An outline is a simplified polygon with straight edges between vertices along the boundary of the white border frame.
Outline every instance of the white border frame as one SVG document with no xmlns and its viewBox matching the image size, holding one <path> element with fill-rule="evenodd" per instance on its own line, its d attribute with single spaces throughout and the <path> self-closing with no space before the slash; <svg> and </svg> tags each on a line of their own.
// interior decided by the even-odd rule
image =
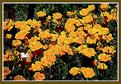
<svg viewBox="0 0 121 84">
<path fill-rule="evenodd" d="M 2 81 L 5 82 L 119 82 L 119 11 L 120 13 L 119 8 L 119 2 L 2 2 Z M 117 4 L 118 8 L 117 6 L 118 11 L 116 12 L 118 12 L 117 15 L 117 28 L 118 26 L 117 31 L 117 80 L 37 80 L 39 81 L 33 80 L 24 80 L 26 81 L 22 80 L 4 80 L 3 77 L 4 79 L 3 74 L 3 66 L 4 68 L 3 64 L 4 66 L 3 62 L 4 48 L 3 49 L 4 45 L 4 37 L 3 39 L 4 35 L 4 27 L 3 29 L 4 25 L 3 27 L 4 17 L 4 4 L 83 4 L 81 3 L 90 4 L 97 4 L 106 3 L 113 4 L 111 3 Z"/>
</svg>

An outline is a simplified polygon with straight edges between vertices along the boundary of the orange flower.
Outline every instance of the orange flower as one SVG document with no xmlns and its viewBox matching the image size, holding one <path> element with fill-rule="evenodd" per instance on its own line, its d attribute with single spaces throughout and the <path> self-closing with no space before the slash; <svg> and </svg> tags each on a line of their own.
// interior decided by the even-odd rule
<svg viewBox="0 0 121 84">
<path fill-rule="evenodd" d="M 10 31 L 13 27 L 14 23 L 11 19 L 7 19 L 4 23 L 4 30 L 6 30 Z"/>
<path fill-rule="evenodd" d="M 6 38 L 9 39 L 11 39 L 12 35 L 13 34 L 6 34 Z"/>
<path fill-rule="evenodd" d="M 57 12 L 58 13 L 54 13 L 53 16 L 54 19 L 61 19 L 62 15 L 61 13 Z"/>
<path fill-rule="evenodd" d="M 30 46 L 29 46 L 32 51 L 39 50 L 41 47 L 42 49 L 42 44 L 40 42 L 36 41 L 32 42 L 31 42 Z"/>
<path fill-rule="evenodd" d="M 15 24 L 15 28 L 19 28 L 23 25 L 26 25 L 27 24 L 26 21 L 16 21 Z"/>
<path fill-rule="evenodd" d="M 99 33 L 97 34 L 101 35 L 104 35 L 109 33 L 109 28 L 101 28 L 100 30 L 99 28 Z"/>
<path fill-rule="evenodd" d="M 89 5 L 87 9 L 87 10 L 92 11 L 95 9 L 95 5 Z"/>
<path fill-rule="evenodd" d="M 83 50 L 87 48 L 87 45 L 80 45 L 82 46 L 76 47 L 78 48 L 74 49 L 80 53 L 82 53 Z"/>
<path fill-rule="evenodd" d="M 106 40 L 107 43 L 111 41 L 112 40 L 113 40 L 112 34 L 107 34 L 109 35 L 104 35 L 101 37 L 105 40 Z"/>
<path fill-rule="evenodd" d="M 97 66 L 98 69 L 107 69 L 109 67 L 104 63 L 99 63 Z"/>
<path fill-rule="evenodd" d="M 96 38 L 92 36 L 93 37 L 87 37 L 87 43 L 91 44 L 95 44 L 96 42 Z"/>
<path fill-rule="evenodd" d="M 78 74 L 79 73 L 81 72 L 79 71 L 80 69 L 76 67 L 72 67 L 74 68 L 70 68 L 72 69 L 68 72 L 74 76 Z"/>
<path fill-rule="evenodd" d="M 83 9 L 80 11 L 80 15 L 85 16 L 89 14 L 89 10 L 87 9 Z"/>
<path fill-rule="evenodd" d="M 95 76 L 95 73 L 92 68 L 88 68 L 87 66 L 87 68 L 83 67 L 80 69 L 85 78 L 91 78 Z"/>
<path fill-rule="evenodd" d="M 11 70 L 10 72 L 9 67 L 4 67 L 4 77 L 5 79 L 7 75 L 11 73 Z"/>
<path fill-rule="evenodd" d="M 74 15 L 75 13 L 76 12 L 69 11 L 68 10 L 66 15 L 69 16 L 67 17 Z"/>
<path fill-rule="evenodd" d="M 32 70 L 34 71 L 38 71 L 42 69 L 43 69 L 42 63 L 40 61 L 36 61 L 34 65 L 32 62 Z"/>
<path fill-rule="evenodd" d="M 114 46 L 108 46 L 104 47 L 102 51 L 108 53 L 113 54 L 117 51 L 113 49 L 115 49 Z"/>
<path fill-rule="evenodd" d="M 21 45 L 21 41 L 19 40 L 13 40 L 12 43 L 13 46 L 16 46 Z"/>
<path fill-rule="evenodd" d="M 31 26 L 25 25 L 21 25 L 20 30 L 22 31 L 23 30 L 27 32 L 32 29 L 29 27 Z"/>
<path fill-rule="evenodd" d="M 15 36 L 16 40 L 17 39 L 23 40 L 28 32 L 24 30 L 22 30 L 18 32 Z"/>
<path fill-rule="evenodd" d="M 83 50 L 82 53 L 86 56 L 90 58 L 96 54 L 95 50 L 92 48 L 87 48 Z"/>
<path fill-rule="evenodd" d="M 27 57 L 26 60 L 27 63 L 30 63 L 31 61 L 31 57 Z"/>
<path fill-rule="evenodd" d="M 92 25 L 88 24 L 83 28 L 86 30 L 92 29 Z"/>
<path fill-rule="evenodd" d="M 7 61 L 9 56 L 9 51 L 7 50 L 6 49 L 4 57 L 4 61 Z"/>
<path fill-rule="evenodd" d="M 37 72 L 34 74 L 34 79 L 37 80 L 41 80 L 45 79 L 45 75 L 43 73 Z"/>
<path fill-rule="evenodd" d="M 14 56 L 12 51 L 8 50 L 6 50 L 5 53 L 4 57 L 4 61 L 10 61 L 14 60 Z"/>
<path fill-rule="evenodd" d="M 107 62 L 107 61 L 111 60 L 111 59 L 110 55 L 103 53 L 101 53 L 98 57 L 99 60 L 103 62 Z"/>
<path fill-rule="evenodd" d="M 66 22 L 65 27 L 66 31 L 69 32 L 74 31 L 75 30 L 75 26 L 72 24 L 67 24 Z"/>
<path fill-rule="evenodd" d="M 16 75 L 14 78 L 14 80 L 25 80 L 25 78 L 24 77 L 20 75 Z"/>
<path fill-rule="evenodd" d="M 44 53 L 44 57 L 42 57 L 41 61 L 43 66 L 45 66 L 49 67 L 54 64 L 54 63 L 56 60 L 56 58 L 53 53 L 49 50 L 48 52 Z"/>
<path fill-rule="evenodd" d="M 46 12 L 42 11 L 38 11 L 40 12 L 37 12 L 37 16 L 39 17 L 43 17 L 46 16 Z"/>
<path fill-rule="evenodd" d="M 100 8 L 103 10 L 107 10 L 109 6 L 109 4 L 105 3 L 104 3 L 100 5 Z"/>
<path fill-rule="evenodd" d="M 41 58 L 42 65 L 45 66 L 51 66 L 52 64 L 52 63 L 48 61 L 46 57 L 45 56 Z"/>
<path fill-rule="evenodd" d="M 83 16 L 82 23 L 89 23 L 93 21 L 93 16 L 92 18 L 91 14 L 88 15 L 84 17 Z"/>
<path fill-rule="evenodd" d="M 77 37 L 73 39 L 72 38 L 73 42 L 80 44 L 83 44 L 84 42 L 84 37 L 82 36 L 78 36 L 80 37 Z"/>
<path fill-rule="evenodd" d="M 49 21 L 51 18 L 51 16 L 49 14 L 47 18 Z"/>
<path fill-rule="evenodd" d="M 34 19 L 33 20 L 29 19 L 27 22 L 27 24 L 31 26 L 32 28 L 36 28 L 41 26 L 40 21 L 38 21 Z"/>
<path fill-rule="evenodd" d="M 50 36 L 52 35 L 48 32 L 51 30 L 46 29 L 48 30 L 43 31 L 39 33 L 39 37 L 44 39 L 52 37 Z"/>
</svg>

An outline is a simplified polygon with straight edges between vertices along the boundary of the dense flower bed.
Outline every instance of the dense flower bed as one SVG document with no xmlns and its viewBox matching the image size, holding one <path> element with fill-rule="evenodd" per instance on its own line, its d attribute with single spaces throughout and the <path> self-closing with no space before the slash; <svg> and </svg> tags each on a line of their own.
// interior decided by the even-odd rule
<svg viewBox="0 0 121 84">
<path fill-rule="evenodd" d="M 42 10 L 37 12 L 38 19 L 30 19 L 26 21 L 13 21 L 10 19 L 6 19 L 4 22 L 4 54 L 3 58 L 4 66 L 4 74 L 3 79 L 6 80 L 88 80 L 116 80 L 117 78 L 117 5 L 109 4 L 92 4 L 88 5 L 88 4 L 84 7 L 82 7 L 78 9 L 66 11 L 66 13 L 59 12 L 55 12 L 51 15 L 49 15 L 46 11 Z"/>
</svg>

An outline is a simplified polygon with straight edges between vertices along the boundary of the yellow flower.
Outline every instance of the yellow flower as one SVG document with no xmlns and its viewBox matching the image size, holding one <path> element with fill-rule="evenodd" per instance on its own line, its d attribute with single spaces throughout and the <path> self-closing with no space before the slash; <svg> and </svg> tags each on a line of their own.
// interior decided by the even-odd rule
<svg viewBox="0 0 121 84">
<path fill-rule="evenodd" d="M 92 28 L 88 30 L 88 33 L 92 35 L 98 33 L 100 31 L 96 28 Z"/>
<path fill-rule="evenodd" d="M 25 80 L 25 78 L 24 77 L 20 75 L 16 75 L 14 78 L 14 80 Z"/>
<path fill-rule="evenodd" d="M 65 23 L 65 28 L 67 32 L 70 32 L 75 30 L 75 26 L 73 24 L 69 24 Z"/>
<path fill-rule="evenodd" d="M 41 21 L 38 21 L 34 19 L 33 20 L 29 19 L 27 22 L 27 24 L 31 26 L 32 28 L 36 28 L 41 26 Z"/>
<path fill-rule="evenodd" d="M 74 38 L 78 36 L 78 34 L 76 32 L 72 31 L 69 33 L 69 36 Z"/>
<path fill-rule="evenodd" d="M 80 15 L 85 16 L 89 14 L 89 10 L 87 9 L 83 9 L 80 11 Z"/>
<path fill-rule="evenodd" d="M 41 80 L 45 79 L 45 75 L 43 73 L 37 72 L 34 74 L 34 79 L 37 80 Z"/>
<path fill-rule="evenodd" d="M 7 75 L 11 73 L 11 70 L 10 72 L 9 67 L 4 67 L 4 79 L 5 79 Z"/>
<path fill-rule="evenodd" d="M 16 21 L 15 24 L 15 28 L 19 28 L 23 25 L 26 25 L 28 23 L 25 21 Z"/>
<path fill-rule="evenodd" d="M 75 37 L 74 40 L 72 38 L 73 42 L 80 44 L 84 43 L 84 37 L 82 36 L 78 36 L 80 37 Z"/>
<path fill-rule="evenodd" d="M 16 46 L 21 45 L 21 41 L 19 40 L 13 40 L 12 43 L 13 46 Z"/>
<path fill-rule="evenodd" d="M 42 44 L 40 42 L 36 41 L 33 42 L 29 45 L 31 46 L 29 46 L 32 51 L 39 50 L 41 47 L 42 49 Z"/>
<path fill-rule="evenodd" d="M 39 40 L 39 37 L 35 36 L 32 36 L 34 37 L 30 37 L 32 38 L 28 40 L 29 44 L 30 44 L 35 41 Z"/>
<path fill-rule="evenodd" d="M 87 10 L 92 11 L 95 9 L 95 5 L 89 5 L 87 9 Z"/>
<path fill-rule="evenodd" d="M 11 39 L 12 35 L 13 34 L 6 34 L 6 38 L 9 39 Z"/>
<path fill-rule="evenodd" d="M 106 40 L 107 43 L 111 41 L 112 40 L 113 40 L 112 34 L 107 34 L 109 35 L 104 35 L 103 34 L 102 39 Z"/>
<path fill-rule="evenodd" d="M 56 55 L 55 57 L 54 51 L 57 49 L 53 48 L 55 49 L 49 49 L 44 52 L 44 57 L 41 58 L 41 61 L 43 65 L 44 66 L 51 67 L 49 66 L 53 65 L 56 60 Z M 50 46 L 50 48 L 51 48 L 51 47 Z"/>
<path fill-rule="evenodd" d="M 73 24 L 74 26 L 74 24 L 77 20 L 74 18 L 68 18 L 66 22 L 67 24 L 71 24 L 72 25 Z"/>
<path fill-rule="evenodd" d="M 54 18 L 53 20 L 52 18 L 52 22 L 56 23 L 54 24 L 59 24 L 59 21 Z"/>
<path fill-rule="evenodd" d="M 56 62 L 56 58 L 53 54 L 49 54 L 45 56 L 44 54 L 44 57 L 41 58 L 42 65 L 48 67 L 49 67 L 54 64 L 55 60 Z"/>
<path fill-rule="evenodd" d="M 10 51 L 6 50 L 4 56 L 4 61 L 7 61 L 9 56 L 9 52 Z"/>
<path fill-rule="evenodd" d="M 83 50 L 82 53 L 86 56 L 90 58 L 93 56 L 95 56 L 96 53 L 94 49 L 92 48 L 87 48 Z"/>
<path fill-rule="evenodd" d="M 51 34 L 51 38 L 52 36 L 51 41 L 56 41 L 58 36 L 58 34 Z"/>
<path fill-rule="evenodd" d="M 102 12 L 101 15 L 101 17 L 105 18 L 103 17 L 106 16 L 107 18 L 107 22 L 111 21 L 112 19 L 112 17 L 110 13 L 108 12 Z"/>
<path fill-rule="evenodd" d="M 106 53 L 110 53 L 113 54 L 117 51 L 113 49 L 115 49 L 114 46 L 107 46 L 105 47 L 104 47 L 102 51 Z"/>
<path fill-rule="evenodd" d="M 35 71 L 41 71 L 39 70 L 43 69 L 42 63 L 40 61 L 36 61 L 34 65 L 32 62 L 32 70 Z"/>
<path fill-rule="evenodd" d="M 49 21 L 51 18 L 51 16 L 49 14 L 47 18 Z"/>
<path fill-rule="evenodd" d="M 46 16 L 46 12 L 42 11 L 38 11 L 40 12 L 37 12 L 37 16 L 39 17 L 43 17 Z"/>
<path fill-rule="evenodd" d="M 82 53 L 83 50 L 87 48 L 87 45 L 80 45 L 82 46 L 76 47 L 78 48 L 74 49 L 80 53 Z"/>
<path fill-rule="evenodd" d="M 72 43 L 73 42 L 73 38 L 71 37 L 69 37 L 64 40 L 64 44 L 68 45 Z"/>
<path fill-rule="evenodd" d="M 91 14 L 88 15 L 84 17 L 83 17 L 82 21 L 83 19 L 83 23 L 89 23 L 93 21 L 93 16 L 92 18 Z"/>
<path fill-rule="evenodd" d="M 13 27 L 14 23 L 11 19 L 7 19 L 4 23 L 4 30 L 6 30 L 10 31 Z"/>
<path fill-rule="evenodd" d="M 15 36 L 16 39 L 23 40 L 28 32 L 24 30 L 22 30 L 18 32 Z"/>
<path fill-rule="evenodd" d="M 97 68 L 100 69 L 107 69 L 109 67 L 104 63 L 98 63 Z"/>
<path fill-rule="evenodd" d="M 86 30 L 92 29 L 92 25 L 88 24 L 83 28 Z"/>
<path fill-rule="evenodd" d="M 64 34 L 60 36 L 57 38 L 57 44 L 62 45 L 64 44 L 64 40 L 67 38 L 66 34 Z"/>
<path fill-rule="evenodd" d="M 83 67 L 80 69 L 85 78 L 91 78 L 95 76 L 95 73 L 93 69 L 91 68 L 85 67 Z"/>
<path fill-rule="evenodd" d="M 98 34 L 100 35 L 104 35 L 109 33 L 109 28 L 103 28 L 99 30 Z"/>
<path fill-rule="evenodd" d="M 75 14 L 75 12 L 71 11 L 67 11 L 66 15 L 69 17 L 70 16 L 71 16 Z"/>
<path fill-rule="evenodd" d="M 16 21 L 14 25 L 16 27 L 14 28 L 19 28 L 21 25 L 21 21 Z"/>
<path fill-rule="evenodd" d="M 109 4 L 105 3 L 104 3 L 100 5 L 100 8 L 103 10 L 107 10 L 109 6 Z"/>
<path fill-rule="evenodd" d="M 62 48 L 62 51 L 68 53 L 69 55 L 73 55 L 73 52 L 69 45 L 64 45 L 60 48 Z"/>
<path fill-rule="evenodd" d="M 72 69 L 68 72 L 74 76 L 78 74 L 79 72 L 80 74 L 80 69 L 76 67 L 72 67 L 74 68 L 70 68 Z"/>
<path fill-rule="evenodd" d="M 78 35 L 81 36 L 86 37 L 87 35 L 84 31 L 82 27 L 79 27 L 77 30 Z"/>
<path fill-rule="evenodd" d="M 52 54 L 53 55 L 48 55 L 45 57 L 49 60 L 47 61 L 51 62 L 53 65 L 56 60 L 56 56 Z"/>
<path fill-rule="evenodd" d="M 53 16 L 54 19 L 61 19 L 62 15 L 61 13 L 57 12 L 58 13 L 54 13 Z"/>
<path fill-rule="evenodd" d="M 112 20 L 117 20 L 117 9 L 112 9 L 111 12 Z"/>
<path fill-rule="evenodd" d="M 51 33 L 50 35 L 49 30 L 44 30 L 46 31 L 43 31 L 39 33 L 39 37 L 45 39 L 51 37 Z"/>
<path fill-rule="evenodd" d="M 45 50 L 49 47 L 49 46 L 46 44 L 41 47 Z"/>
<path fill-rule="evenodd" d="M 27 32 L 32 29 L 27 25 L 21 25 L 20 30 L 22 31 L 23 30 Z"/>
<path fill-rule="evenodd" d="M 75 25 L 78 26 L 82 25 L 82 23 L 80 22 L 81 21 L 74 18 L 71 18 L 67 19 L 67 20 L 65 24 L 65 28 L 67 32 L 70 32 L 75 30 Z"/>
<path fill-rule="evenodd" d="M 79 21 L 81 20 L 75 20 L 74 25 L 78 26 L 79 27 L 80 25 L 84 25 Z"/>
<path fill-rule="evenodd" d="M 53 64 L 51 63 L 47 60 L 47 56 L 46 58 L 45 56 L 41 58 L 41 61 L 42 65 L 48 67 L 46 66 L 51 66 Z"/>
<path fill-rule="evenodd" d="M 111 60 L 111 59 L 110 55 L 103 53 L 101 53 L 98 57 L 99 60 L 103 62 L 107 62 L 107 61 Z"/>
<path fill-rule="evenodd" d="M 95 44 L 96 42 L 96 38 L 94 37 L 87 37 L 87 38 L 86 42 L 90 44 Z"/>
<path fill-rule="evenodd" d="M 13 52 L 10 50 L 6 50 L 5 53 L 4 57 L 4 61 L 13 61 L 15 56 L 14 54 L 13 56 Z"/>
</svg>

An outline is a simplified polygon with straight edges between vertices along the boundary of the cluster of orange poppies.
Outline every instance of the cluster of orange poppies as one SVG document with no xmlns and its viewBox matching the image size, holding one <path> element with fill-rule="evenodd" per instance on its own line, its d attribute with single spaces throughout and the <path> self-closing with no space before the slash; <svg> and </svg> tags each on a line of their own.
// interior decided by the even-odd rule
<svg viewBox="0 0 121 84">
<path fill-rule="evenodd" d="M 4 31 L 11 31 L 12 29 L 16 29 L 17 31 L 14 37 L 11 33 L 6 33 L 5 37 L 4 37 L 7 41 L 11 41 L 11 43 L 12 49 L 5 49 L 4 57 L 3 61 L 5 62 L 10 61 L 15 61 L 16 58 L 18 60 L 16 61 L 21 61 L 25 60 L 26 63 L 30 65 L 28 68 L 31 72 L 34 72 L 33 79 L 34 80 L 46 80 L 46 73 L 42 73 L 42 72 L 46 67 L 49 68 L 53 65 L 58 61 L 57 57 L 61 57 L 64 55 L 68 54 L 68 56 L 75 56 L 75 54 L 79 53 L 81 57 L 85 56 L 89 58 L 90 59 L 95 56 L 94 63 L 94 67 L 97 67 L 98 69 L 102 69 L 104 70 L 109 68 L 106 64 L 106 62 L 110 61 L 116 52 L 116 48 L 114 45 L 106 46 L 101 43 L 101 41 L 105 41 L 103 42 L 108 43 L 112 42 L 113 38 L 114 38 L 110 32 L 110 30 L 108 27 L 104 27 L 96 21 L 99 19 L 97 15 L 92 12 L 95 10 L 95 5 L 90 5 L 86 8 L 84 8 L 78 11 L 78 10 L 73 11 L 69 11 L 65 14 L 68 18 L 65 22 L 63 15 L 59 12 L 53 13 L 52 16 L 47 14 L 46 13 L 45 11 L 41 11 L 37 12 L 37 16 L 40 18 L 44 18 L 47 20 L 43 21 L 40 20 L 38 21 L 34 19 L 30 19 L 26 21 L 15 21 L 15 22 L 10 19 L 5 20 L 4 23 Z M 107 12 L 108 8 L 110 8 L 110 5 L 106 3 L 107 4 L 100 4 L 100 9 L 102 10 L 100 16 L 103 22 L 105 21 L 107 22 L 117 20 L 117 9 L 115 8 L 113 9 L 109 12 Z M 77 67 L 73 66 L 68 72 L 73 76 L 75 76 L 78 74 L 82 74 L 86 78 L 93 78 L 96 74 L 92 67 L 87 67 L 81 66 L 83 67 Z M 5 80 L 9 74 L 14 73 L 10 67 L 6 66 L 4 66 L 4 78 Z M 15 80 L 26 80 L 28 79 L 18 73 L 17 75 L 12 78 Z M 54 24 L 52 25 L 56 27 L 55 29 L 51 30 L 51 28 L 44 28 L 43 25 L 48 25 L 50 24 Z M 35 61 L 34 62 L 32 58 L 36 56 L 40 56 L 38 57 L 40 58 Z M 88 46 L 92 44 L 96 45 L 96 49 Z M 78 47 L 74 46 L 69 46 L 74 43 L 79 45 Z M 23 65 L 18 63 L 18 67 L 22 67 Z M 79 13 L 82 18 L 78 17 L 77 13 Z M 101 53 L 99 55 L 97 52 L 98 49 Z M 60 27 L 60 25 L 62 25 L 65 27 Z M 23 49 L 25 50 L 21 50 L 21 45 Z"/>
</svg>

